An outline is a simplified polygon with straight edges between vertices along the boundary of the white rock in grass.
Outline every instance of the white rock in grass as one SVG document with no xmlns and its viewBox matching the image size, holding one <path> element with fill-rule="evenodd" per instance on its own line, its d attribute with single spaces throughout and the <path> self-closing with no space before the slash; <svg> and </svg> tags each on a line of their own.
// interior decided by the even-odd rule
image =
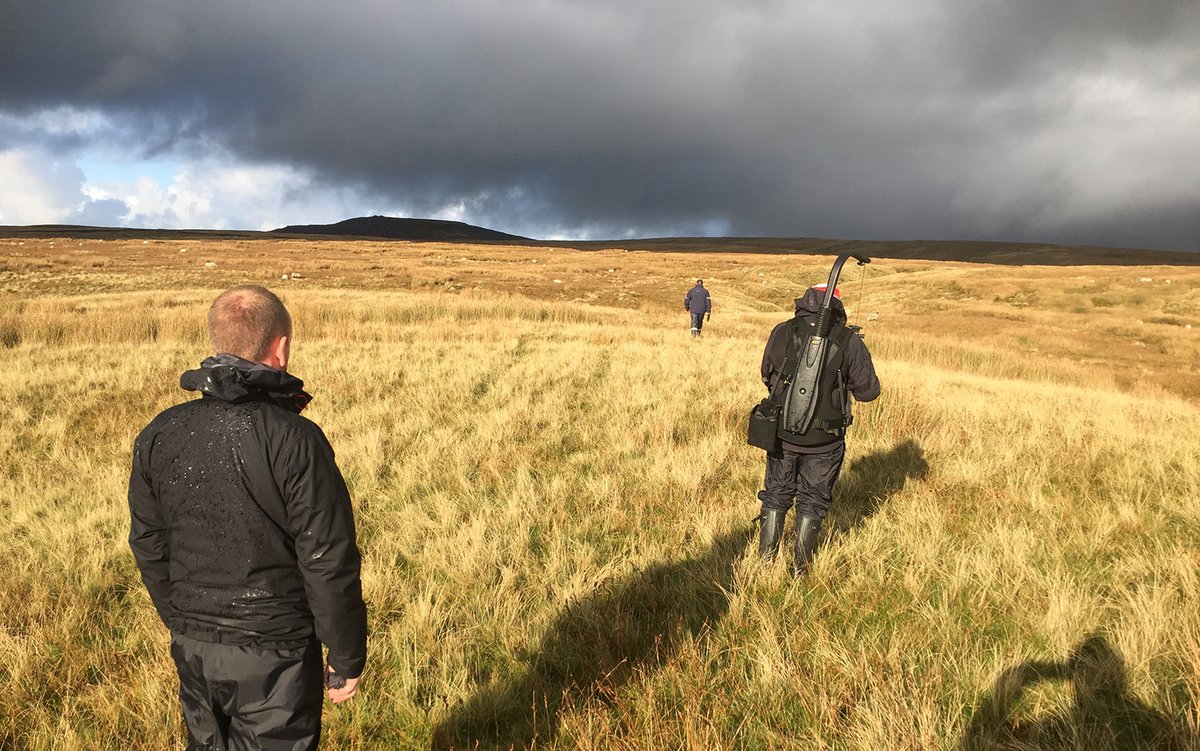
<svg viewBox="0 0 1200 751">
<path fill-rule="evenodd" d="M 298 272 L 291 272 L 291 277 L 293 280 L 302 278 L 302 274 Z"/>
<path fill-rule="evenodd" d="M 561 284 L 563 283 L 561 279 L 554 279 L 553 282 L 555 284 Z"/>
<path fill-rule="evenodd" d="M 1151 283 L 1153 282 L 1153 278 L 1149 277 L 1142 277 L 1138 280 L 1143 283 Z"/>
<path fill-rule="evenodd" d="M 281 281 L 285 281 L 289 280 L 289 275 L 286 273 L 280 276 Z"/>
<path fill-rule="evenodd" d="M 205 269 L 206 268 L 214 268 L 218 265 L 214 262 L 210 261 L 206 261 L 204 264 Z"/>
</svg>

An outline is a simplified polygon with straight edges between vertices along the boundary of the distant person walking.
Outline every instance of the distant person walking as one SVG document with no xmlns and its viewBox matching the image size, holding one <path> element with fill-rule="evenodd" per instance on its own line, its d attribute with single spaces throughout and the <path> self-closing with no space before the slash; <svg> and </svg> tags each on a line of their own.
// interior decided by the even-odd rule
<svg viewBox="0 0 1200 751">
<path fill-rule="evenodd" d="M 129 488 L 130 545 L 156 610 L 171 632 L 171 652 L 179 674 L 181 704 L 188 732 L 188 749 L 315 749 L 319 743 L 324 685 L 334 704 L 353 698 L 366 660 L 366 613 L 361 593 L 360 560 L 350 499 L 330 446 L 319 427 L 299 414 L 310 400 L 301 380 L 287 373 L 292 335 L 291 317 L 279 298 L 260 286 L 240 286 L 219 294 L 208 312 L 208 330 L 215 355 L 181 376 L 180 386 L 202 396 L 161 412 L 136 438 Z M 321 643 L 328 647 L 328 664 L 324 667 Z"/>
<path fill-rule="evenodd" d="M 815 391 L 815 412 L 811 427 L 803 434 L 788 433 L 780 426 L 777 450 L 767 452 L 764 488 L 758 495 L 761 502 L 760 557 L 772 561 L 778 552 L 786 514 L 795 503 L 796 541 L 794 563 L 797 574 L 806 571 L 814 554 L 821 525 L 832 504 L 832 491 L 840 473 L 845 451 L 845 433 L 850 421 L 850 393 L 858 402 L 869 402 L 879 397 L 881 389 L 869 352 L 862 338 L 846 326 L 845 309 L 836 291 L 831 303 L 832 324 L 825 364 Z M 796 375 L 797 354 L 815 330 L 826 287 L 824 283 L 808 289 L 802 297 L 795 300 L 796 316 L 775 326 L 768 339 L 761 364 L 761 375 L 773 401 L 782 406 L 789 383 Z"/>
<path fill-rule="evenodd" d="M 684 309 L 690 313 L 691 323 L 691 335 L 699 338 L 706 317 L 711 320 L 711 298 L 708 290 L 704 288 L 702 279 L 697 279 L 696 284 L 686 294 L 684 300 Z"/>
</svg>

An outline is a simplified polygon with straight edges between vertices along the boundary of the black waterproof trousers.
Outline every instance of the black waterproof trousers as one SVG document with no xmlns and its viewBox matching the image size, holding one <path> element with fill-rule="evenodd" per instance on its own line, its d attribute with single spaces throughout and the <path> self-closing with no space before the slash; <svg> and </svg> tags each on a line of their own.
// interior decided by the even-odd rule
<svg viewBox="0 0 1200 751">
<path fill-rule="evenodd" d="M 800 454 L 784 450 L 777 454 L 767 454 L 764 490 L 759 492 L 759 499 L 766 508 L 788 511 L 795 502 L 797 517 L 804 516 L 823 520 L 832 505 L 832 491 L 840 473 L 845 451 L 845 443 L 840 441 L 827 450 L 817 453 Z"/>
<path fill-rule="evenodd" d="M 323 662 L 320 644 L 314 640 L 308 646 L 286 650 L 262 650 L 253 647 L 204 642 L 178 635 L 172 635 L 171 650 L 180 677 L 180 699 L 188 733 L 188 751 L 310 751 L 317 748 L 320 736 L 323 693 Z"/>
</svg>

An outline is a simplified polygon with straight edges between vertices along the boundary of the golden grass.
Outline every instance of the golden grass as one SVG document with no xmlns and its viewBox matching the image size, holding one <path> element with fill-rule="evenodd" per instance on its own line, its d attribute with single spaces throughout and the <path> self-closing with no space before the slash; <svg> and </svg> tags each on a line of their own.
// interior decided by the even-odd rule
<svg viewBox="0 0 1200 751">
<path fill-rule="evenodd" d="M 0 248 L 0 529 L 7 544 L 0 551 L 0 749 L 182 749 L 166 635 L 151 609 L 126 546 L 125 484 L 131 438 L 156 411 L 183 398 L 176 377 L 204 356 L 203 310 L 222 286 L 249 279 L 279 288 L 298 322 L 294 368 L 316 396 L 310 415 L 327 430 L 356 501 L 373 651 L 359 699 L 326 711 L 329 748 L 789 748 L 878 749 L 1198 747 L 1200 474 L 1199 346 L 1200 272 L 1160 267 L 1040 269 L 911 261 L 877 262 L 862 310 L 880 314 L 866 329 L 886 392 L 877 403 L 860 407 L 827 536 L 810 578 L 798 581 L 754 561 L 749 543 L 762 454 L 743 444 L 743 415 L 761 395 L 757 372 L 763 339 L 797 289 L 826 275 L 830 258 L 628 253 L 367 243 L 235 242 L 155 244 L 57 241 Z M 717 308 L 703 341 L 690 340 L 680 306 L 690 276 L 704 274 Z M 845 297 L 860 307 L 849 269 Z"/>
</svg>

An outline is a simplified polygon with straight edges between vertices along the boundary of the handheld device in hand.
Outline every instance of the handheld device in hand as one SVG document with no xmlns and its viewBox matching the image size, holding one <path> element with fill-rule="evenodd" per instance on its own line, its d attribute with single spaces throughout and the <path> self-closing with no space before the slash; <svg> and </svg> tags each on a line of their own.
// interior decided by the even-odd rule
<svg viewBox="0 0 1200 751">
<path fill-rule="evenodd" d="M 326 674 L 325 681 L 327 687 L 335 690 L 344 688 L 346 686 L 347 680 L 331 668 L 329 668 Z"/>
</svg>

